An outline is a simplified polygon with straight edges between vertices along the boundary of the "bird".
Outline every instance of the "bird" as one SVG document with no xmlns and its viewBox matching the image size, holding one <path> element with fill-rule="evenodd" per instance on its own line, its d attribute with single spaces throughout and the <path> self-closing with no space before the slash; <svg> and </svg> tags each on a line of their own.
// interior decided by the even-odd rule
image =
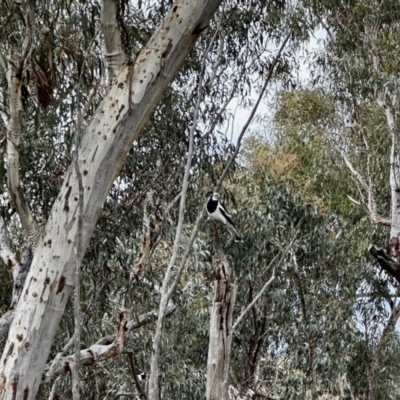
<svg viewBox="0 0 400 400">
<path fill-rule="evenodd" d="M 206 205 L 207 215 L 212 219 L 225 225 L 235 242 L 239 242 L 243 241 L 242 236 L 235 227 L 230 215 L 226 209 L 222 202 L 219 201 L 219 194 L 216 192 L 211 193 Z"/>
</svg>

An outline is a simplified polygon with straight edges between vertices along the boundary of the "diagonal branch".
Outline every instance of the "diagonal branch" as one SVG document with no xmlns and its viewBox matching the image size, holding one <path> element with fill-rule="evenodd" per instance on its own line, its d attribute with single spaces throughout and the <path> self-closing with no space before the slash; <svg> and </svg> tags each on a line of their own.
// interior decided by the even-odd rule
<svg viewBox="0 0 400 400">
<path fill-rule="evenodd" d="M 287 253 L 291 248 L 296 238 L 299 231 L 298 229 L 290 242 L 282 252 L 281 258 L 277 265 L 278 266 L 274 266 L 271 277 L 263 286 L 257 294 L 243 312 L 242 312 L 233 325 L 232 329 L 235 330 L 241 321 L 246 315 L 255 305 L 256 303 L 266 291 L 270 286 L 276 277 L 275 272 L 277 267 L 279 268 L 280 264 L 283 262 L 284 258 Z M 277 257 L 281 253 L 277 253 L 277 254 L 272 260 L 268 266 L 267 269 L 272 265 Z"/>
<path fill-rule="evenodd" d="M 116 357 L 123 352 L 123 341 L 130 332 L 149 323 L 154 322 L 157 318 L 159 314 L 155 311 L 151 311 L 141 315 L 135 319 L 131 320 L 127 322 L 127 315 L 123 316 L 125 311 L 120 314 L 120 320 L 118 332 L 114 335 L 103 337 L 87 349 L 81 350 L 78 367 L 85 366 L 91 366 L 100 361 Z M 47 364 L 45 369 L 45 373 L 42 377 L 42 384 L 50 381 L 58 376 L 68 373 L 75 362 L 75 355 L 63 356 L 63 352 L 59 352 L 56 356 L 53 361 Z M 166 313 L 166 317 L 171 316 L 177 307 L 171 302 L 167 308 Z"/>
<path fill-rule="evenodd" d="M 370 253 L 378 262 L 382 269 L 386 271 L 390 275 L 396 279 L 399 284 L 400 282 L 400 267 L 399 263 L 395 258 L 390 256 L 384 249 L 376 247 L 375 245 L 370 244 L 368 249 Z"/>
<path fill-rule="evenodd" d="M 257 101 L 249 117 L 240 134 L 237 142 L 235 151 L 221 175 L 216 186 L 217 190 L 221 185 L 226 174 L 240 150 L 241 142 L 243 136 L 255 115 L 258 106 L 262 98 L 266 88 L 272 76 L 274 68 L 290 36 L 291 32 L 289 32 L 275 58 L 261 92 L 260 93 Z M 204 205 L 197 218 L 184 254 L 182 258 L 175 277 L 174 281 L 169 290 L 169 299 L 173 296 L 178 284 L 192 246 L 199 230 L 201 221 L 205 215 L 205 205 Z M 231 93 L 233 97 L 233 91 Z"/>
<path fill-rule="evenodd" d="M 280 47 L 273 61 L 265 81 L 263 86 L 260 92 L 257 100 L 249 116 L 238 137 L 234 152 L 227 164 L 220 177 L 217 183 L 216 188 L 218 190 L 222 184 L 223 181 L 228 171 L 235 159 L 239 152 L 241 145 L 242 140 L 244 135 L 252 121 L 253 120 L 259 105 L 263 97 L 267 87 L 271 79 L 276 65 L 291 35 L 292 30 L 290 30 Z"/>
<path fill-rule="evenodd" d="M 168 303 L 171 298 L 170 283 L 172 276 L 172 270 L 175 265 L 180 247 L 186 206 L 186 197 L 188 189 L 191 172 L 192 160 L 194 152 L 194 134 L 197 123 L 201 102 L 203 98 L 203 84 L 205 69 L 207 55 L 211 49 L 221 26 L 222 18 L 221 15 L 218 27 L 209 45 L 205 50 L 200 71 L 197 92 L 197 100 L 193 115 L 193 121 L 189 131 L 189 144 L 187 158 L 182 186 L 178 219 L 172 254 L 165 274 L 161 291 L 161 296 L 159 312 L 156 329 L 153 342 L 153 349 L 150 366 L 149 389 L 149 399 L 154 400 L 159 399 L 159 360 L 161 349 L 161 345 L 162 333 L 164 326 L 165 313 Z M 183 267 L 178 270 L 174 280 L 175 282 L 179 281 Z"/>
</svg>

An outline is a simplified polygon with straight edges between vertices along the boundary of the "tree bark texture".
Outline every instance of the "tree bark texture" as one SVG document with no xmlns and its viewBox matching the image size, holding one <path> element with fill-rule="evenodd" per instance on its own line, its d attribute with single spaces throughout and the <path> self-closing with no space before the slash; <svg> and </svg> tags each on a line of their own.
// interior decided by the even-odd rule
<svg viewBox="0 0 400 400">
<path fill-rule="evenodd" d="M 78 219 L 82 221 L 81 258 L 84 254 L 106 197 L 114 180 L 120 171 L 128 151 L 154 109 L 162 94 L 200 34 L 208 25 L 209 20 L 221 2 L 217 0 L 200 0 L 193 2 L 178 0 L 132 65 L 124 65 L 88 126 L 76 151 L 77 163 L 73 161 L 67 172 L 59 194 L 55 201 L 49 218 L 35 249 L 32 263 L 14 318 L 0 363 L 0 399 L 34 399 L 41 381 L 41 377 L 58 326 L 73 286 L 75 266 L 77 262 L 75 248 L 78 244 Z M 79 176 L 83 186 L 83 205 L 79 205 Z"/>
<path fill-rule="evenodd" d="M 232 284 L 231 273 L 228 263 L 225 258 L 216 268 L 217 281 L 214 300 L 210 320 L 210 336 L 207 367 L 207 377 L 206 400 L 224 400 L 228 399 L 228 384 L 230 360 L 230 351 L 233 331 L 232 326 L 232 317 L 236 294 L 236 287 Z"/>
</svg>

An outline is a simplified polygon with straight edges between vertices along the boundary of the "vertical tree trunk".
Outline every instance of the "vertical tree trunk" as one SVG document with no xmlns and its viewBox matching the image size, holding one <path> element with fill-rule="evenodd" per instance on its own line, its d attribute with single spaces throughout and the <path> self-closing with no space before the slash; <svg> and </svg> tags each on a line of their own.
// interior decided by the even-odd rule
<svg viewBox="0 0 400 400">
<path fill-rule="evenodd" d="M 228 262 L 223 254 L 222 260 L 216 268 L 217 284 L 216 284 L 214 300 L 210 320 L 210 335 L 208 356 L 207 369 L 207 377 L 206 400 L 224 400 L 228 399 L 228 384 L 230 361 L 230 352 L 233 332 L 232 325 L 232 318 L 235 301 L 236 291 L 236 287 L 232 283 L 231 271 Z"/>
<path fill-rule="evenodd" d="M 194 2 L 178 0 L 174 4 L 169 14 L 140 53 L 133 66 L 124 65 L 88 126 L 77 151 L 77 160 L 72 162 L 43 232 L 40 236 L 33 259 L 8 337 L 0 363 L 0 400 L 28 399 L 34 399 L 41 381 L 41 376 L 58 326 L 73 286 L 75 265 L 81 261 L 76 259 L 78 236 L 82 237 L 80 258 L 84 254 L 106 197 L 115 178 L 121 169 L 127 153 L 154 109 L 162 94 L 200 34 L 208 25 L 209 20 L 222 0 L 198 0 Z M 82 205 L 80 201 L 80 181 L 83 188 Z M 78 222 L 81 218 L 83 231 L 78 232 Z"/>
</svg>

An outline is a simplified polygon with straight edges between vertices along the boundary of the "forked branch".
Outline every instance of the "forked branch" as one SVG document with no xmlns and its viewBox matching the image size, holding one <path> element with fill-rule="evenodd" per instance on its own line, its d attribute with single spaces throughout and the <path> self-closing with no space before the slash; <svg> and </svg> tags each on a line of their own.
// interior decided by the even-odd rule
<svg viewBox="0 0 400 400">
<path fill-rule="evenodd" d="M 367 202 L 360 203 L 356 201 L 349 196 L 347 197 L 355 204 L 364 206 L 366 210 L 370 216 L 371 220 L 380 226 L 384 226 L 391 227 L 391 220 L 385 219 L 378 215 L 377 209 L 377 205 L 374 194 L 373 190 L 372 185 L 367 183 L 360 173 L 355 169 L 353 165 L 343 152 L 340 152 L 345 164 L 354 180 L 361 185 L 367 196 L 368 200 Z"/>
</svg>

